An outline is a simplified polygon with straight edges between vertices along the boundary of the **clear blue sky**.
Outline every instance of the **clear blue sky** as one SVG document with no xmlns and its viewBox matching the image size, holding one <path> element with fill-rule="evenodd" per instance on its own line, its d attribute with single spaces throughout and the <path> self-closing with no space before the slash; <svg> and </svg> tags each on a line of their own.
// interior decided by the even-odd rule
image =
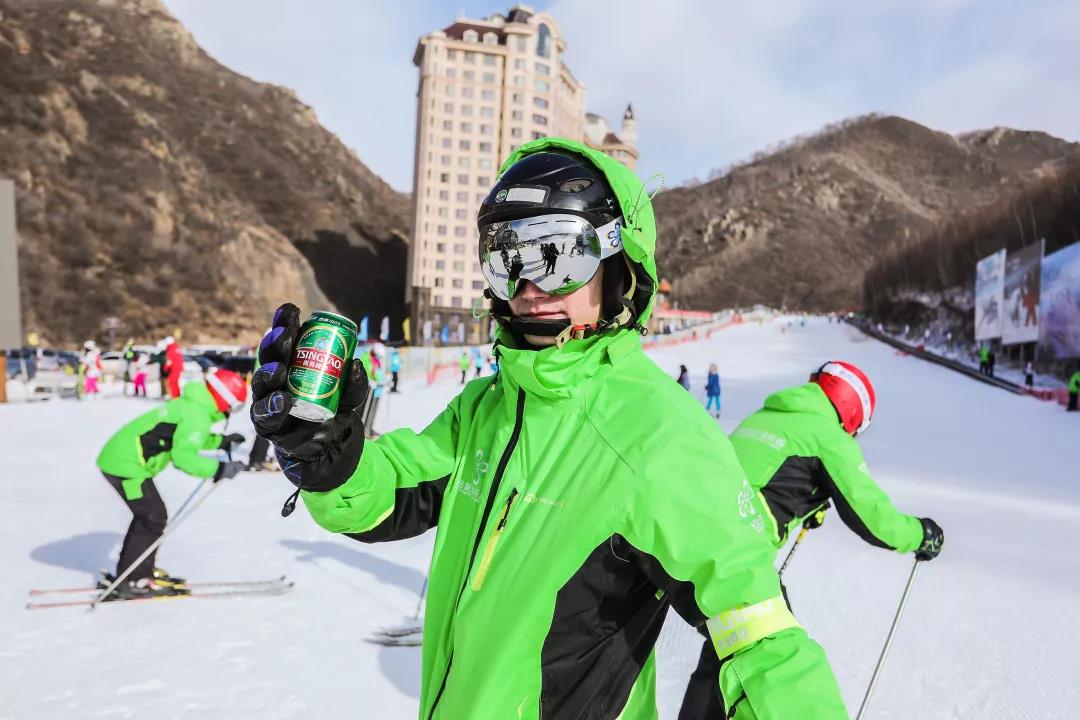
<svg viewBox="0 0 1080 720">
<path fill-rule="evenodd" d="M 1075 0 L 900 0 L 896 1 L 780 0 L 753 3 L 731 0 L 613 1 L 555 0 L 530 4 L 553 13 L 568 41 L 567 60 L 575 75 L 588 86 L 589 108 L 617 122 L 628 99 L 639 116 L 640 173 L 665 172 L 669 185 L 708 174 L 711 169 L 747 158 L 755 151 L 842 118 L 873 111 L 902 115 L 933 128 L 955 133 L 1000 125 L 1045 131 L 1072 140 L 1080 139 L 1080 3 Z M 419 35 L 449 25 L 457 14 L 478 17 L 507 10 L 509 3 L 347 0 L 164 0 L 210 54 L 237 72 L 293 89 L 365 163 L 399 190 L 411 190 L 417 73 L 410 61 Z"/>
</svg>

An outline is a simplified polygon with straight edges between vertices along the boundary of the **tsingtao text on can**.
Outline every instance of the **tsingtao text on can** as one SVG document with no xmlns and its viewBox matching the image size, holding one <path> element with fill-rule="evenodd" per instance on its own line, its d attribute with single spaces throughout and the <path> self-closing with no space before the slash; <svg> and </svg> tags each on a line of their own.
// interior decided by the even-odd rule
<svg viewBox="0 0 1080 720">
<path fill-rule="evenodd" d="M 357 326 L 350 320 L 340 315 L 324 311 L 317 311 L 302 325 L 293 358 L 288 369 L 287 388 L 294 398 L 291 414 L 302 419 L 319 422 L 332 418 L 336 413 L 340 399 L 343 378 L 356 346 Z"/>
</svg>

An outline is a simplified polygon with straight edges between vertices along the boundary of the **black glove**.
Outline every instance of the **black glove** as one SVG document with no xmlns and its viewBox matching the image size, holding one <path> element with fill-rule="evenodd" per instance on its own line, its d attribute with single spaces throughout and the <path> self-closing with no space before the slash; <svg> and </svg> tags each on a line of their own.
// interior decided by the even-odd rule
<svg viewBox="0 0 1080 720">
<path fill-rule="evenodd" d="M 228 461 L 224 462 L 220 462 L 217 470 L 213 478 L 214 483 L 224 479 L 230 479 L 236 476 L 240 471 L 244 470 L 244 464 L 236 461 Z"/>
<path fill-rule="evenodd" d="M 236 433 L 232 433 L 223 437 L 220 444 L 220 449 L 224 450 L 228 452 L 232 450 L 234 446 L 241 445 L 245 440 L 244 434 Z"/>
<path fill-rule="evenodd" d="M 941 551 L 944 540 L 944 534 L 942 529 L 934 520 L 927 518 L 921 518 L 920 521 L 922 525 L 924 537 L 922 543 L 916 552 L 916 559 L 922 561 L 928 561 L 934 559 Z"/>
<path fill-rule="evenodd" d="M 803 527 L 808 530 L 812 530 L 821 527 L 824 522 L 827 512 L 830 507 L 830 505 L 827 501 L 826 504 L 810 515 L 806 517 L 803 523 Z"/>
<path fill-rule="evenodd" d="M 286 303 L 276 311 L 271 330 L 264 338 L 259 349 L 260 366 L 252 378 L 253 402 L 250 413 L 256 432 L 275 446 L 275 453 L 285 475 L 298 489 L 282 509 L 282 515 L 291 514 L 299 490 L 325 492 L 340 486 L 353 474 L 361 456 L 365 435 L 362 417 L 369 390 L 366 370 L 359 360 L 351 359 L 343 379 L 343 387 L 337 414 L 323 423 L 306 421 L 289 415 L 294 399 L 285 389 L 287 371 L 299 332 L 301 311 L 294 305 Z"/>
</svg>

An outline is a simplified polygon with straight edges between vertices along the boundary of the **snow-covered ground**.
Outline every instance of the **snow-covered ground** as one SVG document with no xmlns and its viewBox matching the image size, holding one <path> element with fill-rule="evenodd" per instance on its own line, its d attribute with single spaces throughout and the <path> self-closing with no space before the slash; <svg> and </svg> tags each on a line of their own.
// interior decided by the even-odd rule
<svg viewBox="0 0 1080 720">
<path fill-rule="evenodd" d="M 0 535 L 6 574 L 0 589 L 0 718 L 415 718 L 419 685 L 419 649 L 379 647 L 363 642 L 370 631 L 411 617 L 428 563 L 434 533 L 406 542 L 368 546 L 324 533 L 302 509 L 282 520 L 278 509 L 292 487 L 276 474 L 244 474 L 223 486 L 181 527 L 159 555 L 159 564 L 178 574 L 204 580 L 272 577 L 287 572 L 297 587 L 286 596 L 245 600 L 182 601 L 40 611 L 24 610 L 28 588 L 85 584 L 100 567 L 112 565 L 130 515 L 93 467 L 96 453 L 110 433 L 147 406 L 145 401 L 111 398 L 95 402 L 66 401 L 0 406 L 0 455 L 3 459 Z M 723 381 L 723 427 L 729 431 L 774 389 L 800 382 L 825 359 L 849 359 L 866 369 L 878 389 L 879 413 L 862 443 L 872 471 L 902 509 L 937 519 L 948 537 L 942 557 L 921 569 L 868 718 L 1074 718 L 1080 716 L 1080 556 L 1080 473 L 1076 457 L 1080 419 L 1051 404 L 1012 395 L 897 352 L 844 326 L 813 320 L 782 333 L 778 322 L 731 328 L 706 341 L 652 351 L 654 359 L 674 377 L 681 362 L 691 369 L 694 393 L 702 394 L 707 364 L 717 362 Z M 897 556 L 862 543 L 833 516 L 808 538 L 785 574 L 796 614 L 829 654 L 852 714 L 860 701 L 910 568 L 911 556 Z M 674 615 L 659 644 L 661 716 L 675 718 L 685 679 L 700 649 L 698 638 Z M 399 424 L 420 428 L 458 391 L 452 377 L 430 388 L 409 384 L 384 407 L 380 430 Z M 194 480 L 170 469 L 157 482 L 170 507 L 176 507 L 194 487 Z M 250 427 L 239 417 L 229 429 Z"/>
</svg>

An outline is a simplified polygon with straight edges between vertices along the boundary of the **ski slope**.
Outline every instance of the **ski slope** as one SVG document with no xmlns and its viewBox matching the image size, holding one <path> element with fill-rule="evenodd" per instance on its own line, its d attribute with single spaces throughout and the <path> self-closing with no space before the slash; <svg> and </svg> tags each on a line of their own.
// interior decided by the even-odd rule
<svg viewBox="0 0 1080 720">
<path fill-rule="evenodd" d="M 38 611 L 24 610 L 28 588 L 86 584 L 99 568 L 113 566 L 130 514 L 93 467 L 97 452 L 110 434 L 145 408 L 145 400 L 110 399 L 0 406 L 0 456 L 4 461 L 0 532 L 6 576 L 0 587 L 0 718 L 380 718 L 415 718 L 419 688 L 419 649 L 374 646 L 363 641 L 374 629 L 407 621 L 414 612 L 435 535 L 371 547 L 325 533 L 300 509 L 286 520 L 278 512 L 292 486 L 275 473 L 245 473 L 220 488 L 167 542 L 158 563 L 176 574 L 199 580 L 266 578 L 287 573 L 297 587 L 285 597 L 175 601 Z M 863 366 L 876 384 L 879 413 L 862 443 L 872 472 L 903 510 L 934 517 L 946 531 L 942 557 L 921 569 L 868 717 L 1015 720 L 1080 717 L 1080 556 L 1073 547 L 1080 530 L 1080 476 L 1076 461 L 1080 419 L 1055 405 L 1006 393 L 896 352 L 845 327 L 814 319 L 781 333 L 781 323 L 735 327 L 701 342 L 654 350 L 652 357 L 674 377 L 681 362 L 692 371 L 692 391 L 702 397 L 707 365 L 716 361 L 723 381 L 723 426 L 728 432 L 772 390 L 801 381 L 825 359 L 847 359 Z M 804 542 L 785 576 L 797 617 L 828 652 L 852 716 L 861 700 L 912 561 L 862 543 L 833 516 Z M 661 717 L 674 718 L 700 646 L 700 638 L 673 615 L 659 644 Z M 450 377 L 431 387 L 408 383 L 382 407 L 379 428 L 424 426 L 459 390 Z M 195 480 L 169 469 L 156 483 L 172 509 L 195 488 Z M 251 433 L 246 418 L 235 418 L 229 428 Z"/>
</svg>

